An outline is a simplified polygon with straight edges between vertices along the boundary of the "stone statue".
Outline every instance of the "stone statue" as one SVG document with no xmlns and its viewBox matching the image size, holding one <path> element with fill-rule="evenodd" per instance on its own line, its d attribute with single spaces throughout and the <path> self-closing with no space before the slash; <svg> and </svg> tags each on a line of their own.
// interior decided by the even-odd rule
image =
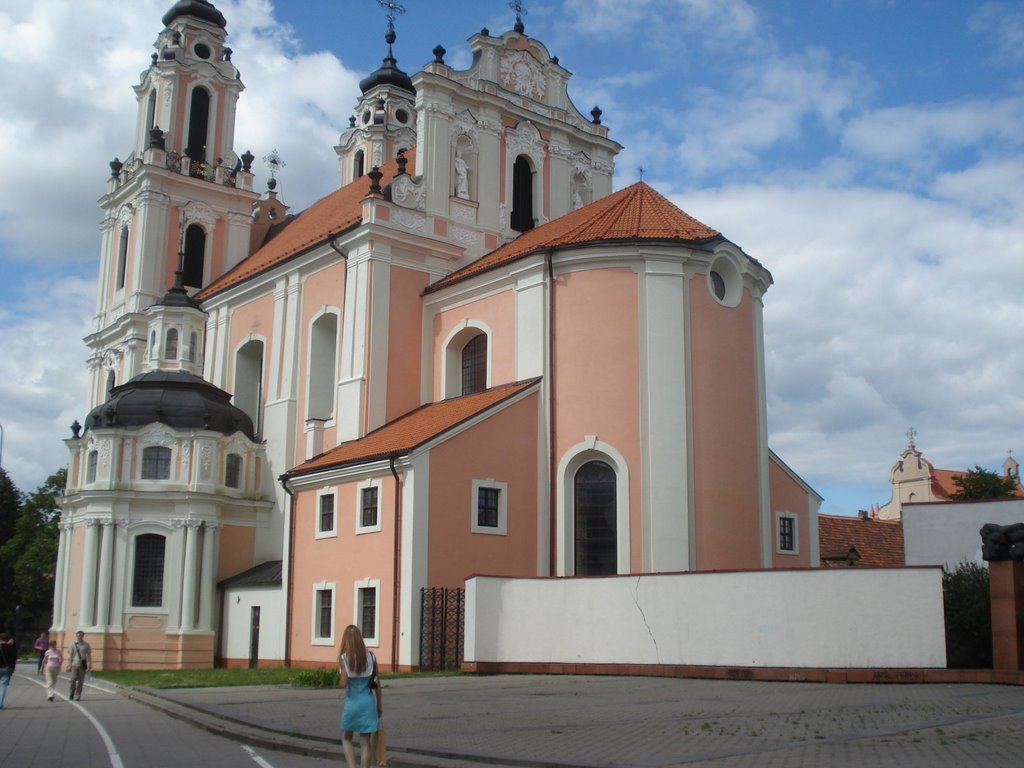
<svg viewBox="0 0 1024 768">
<path fill-rule="evenodd" d="M 468 180 L 468 167 L 464 159 L 462 158 L 461 153 L 457 153 L 455 159 L 455 172 L 456 176 L 455 191 L 456 196 L 462 199 L 469 199 Z"/>
<path fill-rule="evenodd" d="M 982 556 L 985 561 L 993 562 L 1014 560 L 1015 561 L 1024 561 L 1024 523 L 1016 523 L 1005 526 L 996 524 L 985 524 L 979 531 L 982 538 Z"/>
</svg>

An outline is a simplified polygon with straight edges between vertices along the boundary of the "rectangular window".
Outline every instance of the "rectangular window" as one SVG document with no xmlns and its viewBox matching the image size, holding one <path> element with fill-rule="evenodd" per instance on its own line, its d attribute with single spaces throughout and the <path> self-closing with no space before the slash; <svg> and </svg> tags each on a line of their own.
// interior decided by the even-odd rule
<svg viewBox="0 0 1024 768">
<path fill-rule="evenodd" d="M 376 640 L 377 634 L 377 590 L 375 586 L 358 588 L 357 607 L 358 612 L 357 619 L 358 625 L 365 641 Z"/>
<path fill-rule="evenodd" d="M 334 626 L 335 592 L 333 583 L 321 583 L 314 586 L 313 601 L 313 613 L 312 640 L 314 645 L 332 645 L 334 640 Z"/>
<path fill-rule="evenodd" d="M 171 449 L 167 447 L 157 446 L 143 448 L 141 472 L 141 480 L 165 480 L 170 479 Z"/>
<path fill-rule="evenodd" d="M 160 607 L 162 603 L 162 594 L 166 538 L 158 534 L 143 534 L 135 537 L 135 556 L 133 574 L 132 607 Z"/>
<path fill-rule="evenodd" d="M 777 552 L 785 554 L 798 554 L 797 524 L 797 520 L 796 516 L 790 513 L 781 512 L 776 514 L 777 528 Z"/>
<path fill-rule="evenodd" d="M 241 482 L 242 458 L 239 454 L 227 454 L 226 460 L 225 473 L 225 486 L 236 489 L 240 488 Z"/>
<path fill-rule="evenodd" d="M 317 536 L 327 536 L 336 534 L 335 513 L 335 503 L 336 495 L 332 490 L 318 495 L 317 524 Z"/>
<path fill-rule="evenodd" d="M 484 480 L 472 480 L 471 510 L 471 532 L 495 535 L 507 535 L 508 484 L 488 478 Z"/>
<path fill-rule="evenodd" d="M 361 489 L 361 516 L 360 527 L 366 528 L 371 527 L 376 527 L 378 523 L 378 487 L 369 487 Z"/>
<path fill-rule="evenodd" d="M 97 476 L 98 456 L 98 451 L 89 451 L 87 460 L 86 483 L 91 483 L 95 482 Z"/>
</svg>

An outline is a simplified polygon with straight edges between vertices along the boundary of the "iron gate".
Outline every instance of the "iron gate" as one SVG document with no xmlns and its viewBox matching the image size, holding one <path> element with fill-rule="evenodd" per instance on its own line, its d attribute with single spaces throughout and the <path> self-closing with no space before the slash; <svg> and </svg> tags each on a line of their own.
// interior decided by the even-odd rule
<svg viewBox="0 0 1024 768">
<path fill-rule="evenodd" d="M 421 588 L 421 616 L 420 669 L 426 671 L 440 671 L 460 668 L 463 657 L 464 643 L 464 588 Z"/>
</svg>

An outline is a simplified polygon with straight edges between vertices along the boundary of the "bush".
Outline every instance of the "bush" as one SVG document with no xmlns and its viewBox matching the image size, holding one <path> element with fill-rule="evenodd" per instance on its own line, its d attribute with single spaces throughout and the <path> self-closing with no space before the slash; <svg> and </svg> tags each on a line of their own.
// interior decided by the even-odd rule
<svg viewBox="0 0 1024 768">
<path fill-rule="evenodd" d="M 297 671 L 294 678 L 294 684 L 307 687 L 324 688 L 337 687 L 339 683 L 339 674 L 337 668 L 331 669 L 321 667 L 313 669 L 305 669 Z"/>
<path fill-rule="evenodd" d="M 948 668 L 992 668 L 992 637 L 989 580 L 988 570 L 980 564 L 963 562 L 952 571 L 943 569 L 943 586 L 947 663 Z"/>
</svg>

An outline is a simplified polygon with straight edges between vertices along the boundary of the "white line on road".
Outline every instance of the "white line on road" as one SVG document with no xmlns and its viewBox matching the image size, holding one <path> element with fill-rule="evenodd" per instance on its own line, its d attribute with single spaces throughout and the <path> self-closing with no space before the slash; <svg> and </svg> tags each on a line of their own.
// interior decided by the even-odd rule
<svg viewBox="0 0 1024 768">
<path fill-rule="evenodd" d="M 107 731 L 97 719 L 88 711 L 77 702 L 71 701 L 70 703 L 78 709 L 90 722 L 97 731 L 107 750 L 112 768 L 124 768 L 123 763 L 115 746 Z M 32 677 L 23 674 L 19 676 L 32 682 L 40 687 L 45 688 L 45 684 Z M 67 701 L 67 698 L 55 692 L 54 694 Z"/>
<path fill-rule="evenodd" d="M 262 768 L 274 768 L 272 764 L 267 761 L 257 754 L 252 748 L 247 745 L 241 745 L 241 748 Z"/>
</svg>

